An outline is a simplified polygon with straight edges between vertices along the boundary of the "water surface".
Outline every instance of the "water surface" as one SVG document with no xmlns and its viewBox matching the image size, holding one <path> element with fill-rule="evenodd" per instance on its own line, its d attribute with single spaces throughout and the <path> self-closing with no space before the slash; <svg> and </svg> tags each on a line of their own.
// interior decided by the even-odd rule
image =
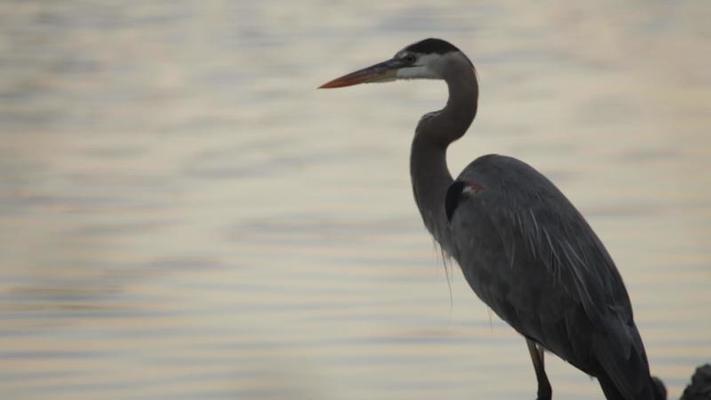
<svg viewBox="0 0 711 400">
<path fill-rule="evenodd" d="M 421 223 L 411 195 L 408 173 L 409 142 L 419 115 L 442 106 L 446 89 L 437 81 L 368 86 L 320 92 L 314 87 L 340 74 L 385 59 L 409 43 L 429 36 L 444 37 L 466 51 L 477 65 L 481 86 L 479 115 L 469 134 L 451 148 L 449 159 L 454 172 L 478 155 L 495 152 L 523 158 L 553 179 L 588 218 L 616 260 L 629 289 L 654 373 L 663 378 L 676 399 L 695 366 L 711 359 L 711 138 L 711 80 L 709 51 L 711 7 L 702 1 L 573 4 L 560 0 L 532 3 L 505 1 L 388 2 L 384 4 L 264 1 L 182 1 L 123 5 L 100 2 L 4 2 L 0 8 L 0 391 L 11 399 L 411 399 L 532 398 L 536 384 L 524 342 L 472 295 L 455 266 L 450 271 L 451 293 L 440 257 Z M 553 356 L 546 362 L 557 398 L 602 398 L 597 383 Z"/>
</svg>

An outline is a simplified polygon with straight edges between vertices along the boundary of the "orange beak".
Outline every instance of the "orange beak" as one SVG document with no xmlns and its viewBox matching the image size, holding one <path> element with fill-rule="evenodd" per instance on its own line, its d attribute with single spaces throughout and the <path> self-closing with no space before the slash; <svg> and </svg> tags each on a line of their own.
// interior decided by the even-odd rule
<svg viewBox="0 0 711 400">
<path fill-rule="evenodd" d="M 365 83 L 384 82 L 391 81 L 396 79 L 396 73 L 398 69 L 404 66 L 402 61 L 395 59 L 391 59 L 357 71 L 348 74 L 332 80 L 320 86 L 319 88 L 336 88 L 350 86 Z"/>
</svg>

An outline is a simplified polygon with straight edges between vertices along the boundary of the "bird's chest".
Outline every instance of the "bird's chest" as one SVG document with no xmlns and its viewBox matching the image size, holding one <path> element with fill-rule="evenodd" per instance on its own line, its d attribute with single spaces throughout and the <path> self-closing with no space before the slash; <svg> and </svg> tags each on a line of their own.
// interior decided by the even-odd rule
<svg viewBox="0 0 711 400">
<path fill-rule="evenodd" d="M 449 251 L 459 264 L 466 280 L 475 293 L 500 316 L 508 314 L 513 310 L 508 310 L 510 302 L 508 300 L 516 289 L 515 283 L 517 279 L 513 275 L 518 272 L 512 267 L 511 258 L 512 256 L 488 218 L 477 218 L 477 215 L 470 214 L 465 218 L 454 218 L 448 233 L 450 242 Z"/>
</svg>

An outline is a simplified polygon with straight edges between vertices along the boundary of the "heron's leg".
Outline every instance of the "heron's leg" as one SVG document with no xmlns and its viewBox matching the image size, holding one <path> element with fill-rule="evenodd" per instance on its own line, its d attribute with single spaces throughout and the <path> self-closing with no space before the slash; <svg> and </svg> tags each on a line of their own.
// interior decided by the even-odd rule
<svg viewBox="0 0 711 400">
<path fill-rule="evenodd" d="M 538 383 L 537 400 L 550 400 L 552 396 L 552 389 L 545 371 L 544 362 L 544 354 L 543 349 L 538 346 L 535 342 L 527 338 L 526 341 L 535 371 Z"/>
</svg>

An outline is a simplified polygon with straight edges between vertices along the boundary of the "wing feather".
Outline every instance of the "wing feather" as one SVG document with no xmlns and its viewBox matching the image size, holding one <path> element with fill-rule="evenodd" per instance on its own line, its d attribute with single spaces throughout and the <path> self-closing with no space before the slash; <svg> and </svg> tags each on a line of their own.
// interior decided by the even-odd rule
<svg viewBox="0 0 711 400">
<path fill-rule="evenodd" d="M 606 371 L 616 376 L 615 383 L 624 394 L 637 393 L 648 377 L 648 369 L 638 368 L 634 371 L 628 367 L 646 365 L 646 355 L 634 323 L 628 294 L 617 268 L 602 243 L 580 213 L 552 183 L 528 165 L 512 158 L 492 155 L 477 159 L 464 170 L 457 180 L 481 186 L 485 189 L 462 199 L 451 222 L 452 253 L 459 262 L 468 281 L 474 290 L 496 313 L 524 335 L 532 338 L 583 370 L 591 371 L 599 364 Z"/>
</svg>

